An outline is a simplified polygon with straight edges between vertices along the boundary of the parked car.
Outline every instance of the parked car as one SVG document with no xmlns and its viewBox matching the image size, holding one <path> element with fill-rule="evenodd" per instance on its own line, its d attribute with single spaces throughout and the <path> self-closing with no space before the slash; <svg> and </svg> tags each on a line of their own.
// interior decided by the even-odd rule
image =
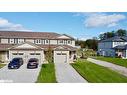
<svg viewBox="0 0 127 95">
<path fill-rule="evenodd" d="M 22 64 L 23 66 L 23 59 L 21 58 L 13 58 L 11 62 L 10 60 L 10 63 L 8 65 L 8 69 L 18 69 Z"/>
<path fill-rule="evenodd" d="M 30 69 L 38 68 L 38 59 L 36 58 L 30 58 L 27 65 L 27 68 Z"/>
</svg>

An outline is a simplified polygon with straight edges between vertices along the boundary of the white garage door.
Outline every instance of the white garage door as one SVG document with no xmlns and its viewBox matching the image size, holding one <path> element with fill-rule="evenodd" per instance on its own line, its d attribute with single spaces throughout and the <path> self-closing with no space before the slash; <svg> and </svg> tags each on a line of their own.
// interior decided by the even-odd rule
<svg viewBox="0 0 127 95">
<path fill-rule="evenodd" d="M 17 53 L 16 51 L 12 53 L 12 56 L 11 59 L 12 57 L 11 61 L 13 58 L 21 57 L 19 58 L 23 58 L 24 62 L 24 63 L 28 63 L 29 59 L 32 58 L 37 58 L 40 64 L 41 62 L 41 53 L 40 52 L 36 53 L 33 53 L 34 51 L 29 52 L 31 51 L 27 52 L 28 51 L 22 51 L 21 53 Z"/>
<path fill-rule="evenodd" d="M 33 58 L 37 58 L 40 64 L 41 60 L 41 53 L 29 53 L 28 59 Z"/>
<path fill-rule="evenodd" d="M 18 57 L 24 58 L 24 53 L 12 53 L 12 59 Z"/>
<path fill-rule="evenodd" d="M 67 61 L 67 54 L 65 53 L 57 53 L 55 57 L 56 57 L 55 60 L 56 63 L 66 63 Z"/>
</svg>

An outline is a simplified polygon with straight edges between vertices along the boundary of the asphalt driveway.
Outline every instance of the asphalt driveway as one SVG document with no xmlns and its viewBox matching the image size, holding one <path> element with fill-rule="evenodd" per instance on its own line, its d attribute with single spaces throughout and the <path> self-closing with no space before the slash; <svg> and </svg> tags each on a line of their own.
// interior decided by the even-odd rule
<svg viewBox="0 0 127 95">
<path fill-rule="evenodd" d="M 36 82 L 38 76 L 41 68 L 41 65 L 39 65 L 37 69 L 27 69 L 26 66 L 28 64 L 24 64 L 18 69 L 11 69 L 11 70 L 7 68 L 7 65 L 4 67 L 0 69 L 0 82 L 2 82 L 9 83 L 7 82 L 12 83 L 10 82 L 19 83 L 32 83 Z"/>
</svg>

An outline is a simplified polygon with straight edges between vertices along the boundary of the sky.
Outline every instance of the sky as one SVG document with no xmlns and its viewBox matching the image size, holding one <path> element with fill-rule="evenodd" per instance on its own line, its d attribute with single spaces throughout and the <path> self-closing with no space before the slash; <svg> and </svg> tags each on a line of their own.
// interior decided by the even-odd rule
<svg viewBox="0 0 127 95">
<path fill-rule="evenodd" d="M 100 33 L 109 32 L 114 30 L 123 29 L 127 29 L 127 13 L 125 12 L 93 12 L 95 13 L 89 12 L 67 12 L 0 12 L 0 30 L 4 30 L 25 31 L 44 32 L 54 32 L 62 34 L 67 34 L 77 39 L 84 40 L 95 37 L 98 37 Z"/>
</svg>

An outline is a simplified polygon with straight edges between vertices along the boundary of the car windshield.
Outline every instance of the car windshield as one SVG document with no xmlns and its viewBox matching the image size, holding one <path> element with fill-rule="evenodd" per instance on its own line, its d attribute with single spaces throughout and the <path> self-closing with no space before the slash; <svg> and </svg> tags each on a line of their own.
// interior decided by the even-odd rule
<svg viewBox="0 0 127 95">
<path fill-rule="evenodd" d="M 37 59 L 30 59 L 29 62 L 37 62 Z"/>
<path fill-rule="evenodd" d="M 19 60 L 19 58 L 15 58 L 11 61 L 14 62 L 20 61 Z"/>
</svg>

